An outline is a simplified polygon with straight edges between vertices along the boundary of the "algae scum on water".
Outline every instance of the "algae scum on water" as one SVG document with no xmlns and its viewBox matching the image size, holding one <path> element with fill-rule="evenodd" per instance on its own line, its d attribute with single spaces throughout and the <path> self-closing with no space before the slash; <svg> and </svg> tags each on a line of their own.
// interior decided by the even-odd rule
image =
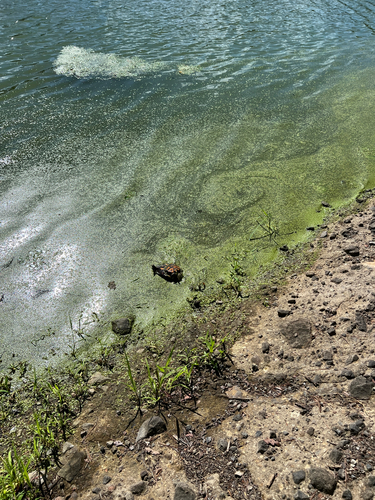
<svg viewBox="0 0 375 500">
<path fill-rule="evenodd" d="M 319 224 L 330 209 L 321 207 L 324 200 L 335 208 L 349 203 L 362 189 L 375 184 L 375 158 L 372 153 L 375 140 L 373 21 L 365 2 L 307 4 L 303 1 L 276 5 L 272 2 L 230 2 L 206 0 L 193 5 L 181 0 L 166 2 L 72 2 L 16 0 L 2 7 L 7 21 L 0 38 L 0 93 L 2 117 L 0 140 L 0 272 L 1 344 L 7 346 L 2 365 L 24 359 L 48 363 L 53 353 L 56 359 L 71 348 L 80 334 L 95 341 L 98 324 L 105 336 L 110 330 L 111 321 L 129 313 L 136 315 L 135 327 L 146 332 L 187 310 L 199 314 L 195 292 L 207 297 L 223 290 L 234 298 L 253 280 L 259 267 L 280 258 L 280 246 L 292 247 L 309 237 L 305 227 Z M 185 276 L 180 285 L 165 282 L 152 274 L 152 267 L 174 263 L 182 267 Z M 270 238 L 263 238 L 262 225 L 267 228 Z"/>
</svg>

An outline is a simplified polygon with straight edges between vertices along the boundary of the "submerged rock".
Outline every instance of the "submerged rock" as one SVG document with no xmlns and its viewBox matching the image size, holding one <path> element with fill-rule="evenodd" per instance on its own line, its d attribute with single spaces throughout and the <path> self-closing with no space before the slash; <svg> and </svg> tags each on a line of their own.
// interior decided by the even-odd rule
<svg viewBox="0 0 375 500">
<path fill-rule="evenodd" d="M 127 316 L 114 321 L 112 321 L 112 328 L 113 332 L 119 335 L 126 335 L 130 334 L 135 320 L 135 316 L 133 315 L 129 315 Z"/>
</svg>

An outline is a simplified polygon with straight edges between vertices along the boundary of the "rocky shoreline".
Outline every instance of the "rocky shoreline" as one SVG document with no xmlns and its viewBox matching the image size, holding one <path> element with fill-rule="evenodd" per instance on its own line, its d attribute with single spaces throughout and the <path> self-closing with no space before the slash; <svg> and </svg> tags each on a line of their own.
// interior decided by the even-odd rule
<svg viewBox="0 0 375 500">
<path fill-rule="evenodd" d="M 371 199 L 367 207 L 360 199 L 353 212 L 319 229 L 316 239 L 310 244 L 312 252 L 318 251 L 318 257 L 307 271 L 288 274 L 281 286 L 272 284 L 263 287 L 260 300 L 243 300 L 235 310 L 200 318 L 187 329 L 192 341 L 207 332 L 214 338 L 236 331 L 238 338 L 218 369 L 201 368 L 195 379 L 191 397 L 182 391 L 171 391 L 169 406 L 146 409 L 140 417 L 133 402 L 129 407 L 129 388 L 124 365 L 96 373 L 88 381 L 88 399 L 73 424 L 74 432 L 63 446 L 60 469 L 54 476 L 52 495 L 56 500 L 151 499 L 187 500 L 206 499 L 321 500 L 331 498 L 372 500 L 375 494 L 375 408 L 373 403 L 375 378 L 375 208 Z M 138 356 L 150 355 L 141 348 Z M 171 340 L 178 347 L 178 335 Z"/>
</svg>

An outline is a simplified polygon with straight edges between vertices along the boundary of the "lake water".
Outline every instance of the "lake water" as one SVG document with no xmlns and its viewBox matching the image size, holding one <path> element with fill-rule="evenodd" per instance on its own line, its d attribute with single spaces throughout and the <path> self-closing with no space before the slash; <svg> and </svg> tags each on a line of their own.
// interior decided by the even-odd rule
<svg viewBox="0 0 375 500">
<path fill-rule="evenodd" d="M 362 188 L 375 186 L 375 1 L 353 1 L 202 0 L 198 1 L 40 0 L 0 0 L 0 203 L 0 305 L 3 366 L 12 360 L 38 360 L 66 351 L 74 328 L 89 332 L 98 318 L 107 330 L 110 320 L 130 311 L 136 313 L 138 325 L 145 327 L 187 304 L 190 286 L 204 279 L 207 289 L 215 289 L 217 277 L 227 277 L 234 248 L 249 252 L 241 264 L 249 275 L 262 261 L 276 257 L 276 248 L 258 252 L 249 240 L 263 210 L 272 215 L 281 232 L 297 231 L 293 238 L 298 242 L 306 237 L 305 226 L 321 222 L 324 212 L 317 213 L 323 200 L 335 206 L 349 202 Z M 178 286 L 152 276 L 151 265 L 175 261 L 184 269 L 185 281 Z M 114 280 L 117 289 L 107 287 Z"/>
</svg>

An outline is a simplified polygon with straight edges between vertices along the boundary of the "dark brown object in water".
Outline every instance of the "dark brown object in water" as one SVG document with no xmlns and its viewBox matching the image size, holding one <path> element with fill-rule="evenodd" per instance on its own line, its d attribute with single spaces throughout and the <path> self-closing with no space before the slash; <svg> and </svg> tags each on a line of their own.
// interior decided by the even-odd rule
<svg viewBox="0 0 375 500">
<path fill-rule="evenodd" d="M 182 280 L 183 276 L 183 272 L 181 268 L 174 264 L 162 264 L 164 265 L 156 266 L 152 265 L 153 273 L 158 275 L 164 279 L 169 282 L 178 283 Z"/>
</svg>

